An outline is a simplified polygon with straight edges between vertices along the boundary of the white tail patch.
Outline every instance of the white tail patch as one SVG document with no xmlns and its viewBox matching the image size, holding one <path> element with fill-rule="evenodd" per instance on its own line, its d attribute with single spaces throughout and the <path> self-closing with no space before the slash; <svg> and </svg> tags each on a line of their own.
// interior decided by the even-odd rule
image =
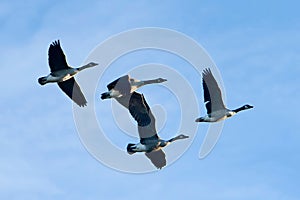
<svg viewBox="0 0 300 200">
<path fill-rule="evenodd" d="M 143 152 L 147 150 L 146 146 L 140 143 L 139 143 L 135 145 L 134 148 L 135 151 Z"/>
</svg>

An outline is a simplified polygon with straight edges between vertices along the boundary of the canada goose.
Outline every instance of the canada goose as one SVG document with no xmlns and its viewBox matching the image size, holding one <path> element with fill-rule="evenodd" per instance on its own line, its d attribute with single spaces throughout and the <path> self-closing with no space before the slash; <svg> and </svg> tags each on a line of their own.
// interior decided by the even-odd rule
<svg viewBox="0 0 300 200">
<path fill-rule="evenodd" d="M 160 139 L 157 133 L 155 125 L 155 118 L 150 109 L 143 95 L 137 92 L 133 92 L 129 101 L 129 111 L 133 118 L 137 121 L 138 125 L 138 129 L 140 140 L 140 142 L 136 144 L 131 144 L 131 143 L 127 145 L 127 151 L 129 154 L 133 154 L 137 152 L 145 152 L 145 154 L 156 167 L 160 169 L 166 165 L 166 161 L 164 151 L 163 153 L 162 148 L 177 140 L 182 139 L 188 138 L 189 137 L 182 134 L 167 140 Z"/>
<path fill-rule="evenodd" d="M 221 91 L 216 81 L 213 76 L 212 71 L 208 68 L 203 70 L 202 77 L 203 75 L 202 81 L 204 93 L 204 102 L 206 107 L 207 113 L 207 115 L 203 117 L 198 118 L 194 121 L 199 122 L 215 122 L 227 119 L 228 118 L 243 110 L 250 109 L 254 107 L 252 106 L 247 104 L 236 109 L 232 110 L 226 108 L 222 99 Z"/>
<path fill-rule="evenodd" d="M 87 102 L 79 86 L 74 78 L 75 74 L 87 68 L 93 67 L 99 64 L 91 62 L 86 65 L 76 68 L 72 68 L 67 64 L 65 55 L 60 45 L 60 41 L 58 40 L 52 43 L 49 48 L 48 55 L 48 60 L 51 72 L 48 76 L 42 77 L 38 79 L 39 84 L 44 85 L 48 83 L 58 83 L 58 85 L 63 91 L 66 94 L 76 103 L 80 106 L 85 106 Z"/>
<path fill-rule="evenodd" d="M 138 88 L 148 84 L 159 83 L 161 83 L 167 81 L 166 79 L 160 78 L 155 79 L 151 80 L 146 80 L 142 81 L 135 79 L 129 77 L 131 76 L 127 75 L 125 75 L 121 77 L 108 84 L 107 87 L 109 91 L 101 94 L 101 99 L 116 98 L 118 98 L 129 94 L 133 92 L 138 89 Z"/>
</svg>

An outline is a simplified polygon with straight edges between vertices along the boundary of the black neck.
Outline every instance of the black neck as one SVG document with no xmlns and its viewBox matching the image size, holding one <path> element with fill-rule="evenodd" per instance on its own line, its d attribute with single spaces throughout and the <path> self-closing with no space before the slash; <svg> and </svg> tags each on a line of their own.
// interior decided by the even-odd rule
<svg viewBox="0 0 300 200">
<path fill-rule="evenodd" d="M 149 84 L 157 83 L 158 82 L 154 79 L 150 80 L 145 80 L 143 81 L 144 85 Z"/>
<path fill-rule="evenodd" d="M 243 105 L 242 107 L 232 110 L 232 111 L 236 113 L 246 109 L 244 107 Z"/>
<path fill-rule="evenodd" d="M 179 137 L 177 135 L 176 137 L 169 139 L 168 142 L 172 142 L 179 139 Z"/>
<path fill-rule="evenodd" d="M 80 67 L 77 68 L 78 71 L 81 71 L 85 69 L 90 67 L 89 64 L 85 64 L 87 65 L 84 65 Z"/>
</svg>

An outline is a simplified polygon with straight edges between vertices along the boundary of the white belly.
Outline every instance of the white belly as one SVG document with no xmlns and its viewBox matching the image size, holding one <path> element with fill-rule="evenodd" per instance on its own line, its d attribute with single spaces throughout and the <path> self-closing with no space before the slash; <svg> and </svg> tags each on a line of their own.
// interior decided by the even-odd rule
<svg viewBox="0 0 300 200">
<path fill-rule="evenodd" d="M 49 82 L 62 82 L 68 80 L 73 77 L 72 75 L 68 74 L 62 77 L 58 76 L 54 76 L 50 74 L 46 77 L 46 81 Z"/>
<path fill-rule="evenodd" d="M 208 122 L 216 122 L 221 121 L 233 116 L 235 114 L 237 114 L 235 112 L 223 110 L 219 110 L 221 111 L 216 111 L 212 113 L 208 116 L 205 116 L 205 121 Z"/>
<path fill-rule="evenodd" d="M 140 152 L 145 152 L 147 150 L 145 145 L 144 145 L 140 143 L 139 143 L 135 145 L 135 151 Z"/>
<path fill-rule="evenodd" d="M 61 70 L 54 72 L 50 73 L 47 77 L 47 81 L 50 82 L 61 82 L 66 81 L 73 77 L 77 74 L 78 71 L 75 69 L 63 69 L 65 70 Z"/>
<path fill-rule="evenodd" d="M 112 89 L 110 91 L 110 96 L 114 98 L 118 98 L 123 96 L 122 95 L 118 90 Z"/>
<path fill-rule="evenodd" d="M 50 73 L 46 78 L 46 81 L 49 82 L 57 82 L 61 81 L 61 77 L 52 76 Z"/>
</svg>

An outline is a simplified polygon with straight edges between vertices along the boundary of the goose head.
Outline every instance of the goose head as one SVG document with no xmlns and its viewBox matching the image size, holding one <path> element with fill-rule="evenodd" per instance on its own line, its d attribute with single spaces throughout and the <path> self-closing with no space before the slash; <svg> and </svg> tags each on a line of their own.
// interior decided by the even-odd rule
<svg viewBox="0 0 300 200">
<path fill-rule="evenodd" d="M 236 113 L 241 111 L 253 108 L 253 106 L 247 104 L 242 106 L 241 107 L 234 110 L 231 110 Z"/>
<path fill-rule="evenodd" d="M 77 68 L 78 71 L 81 71 L 87 68 L 93 67 L 99 64 L 97 63 L 91 62 L 87 64 L 82 66 L 82 67 Z"/>
<path fill-rule="evenodd" d="M 158 78 L 155 80 L 157 83 L 161 83 L 167 81 L 167 79 L 162 78 Z"/>
<path fill-rule="evenodd" d="M 185 139 L 190 137 L 185 135 L 181 134 L 176 137 L 179 139 Z"/>
<path fill-rule="evenodd" d="M 172 142 L 180 139 L 185 139 L 190 137 L 185 135 L 181 134 L 169 140 L 168 142 Z"/>
<path fill-rule="evenodd" d="M 247 104 L 243 106 L 242 107 L 243 111 L 244 110 L 253 108 L 254 107 L 248 104 Z"/>
<path fill-rule="evenodd" d="M 87 64 L 86 67 L 93 67 L 99 64 L 97 63 L 91 62 Z"/>
</svg>

